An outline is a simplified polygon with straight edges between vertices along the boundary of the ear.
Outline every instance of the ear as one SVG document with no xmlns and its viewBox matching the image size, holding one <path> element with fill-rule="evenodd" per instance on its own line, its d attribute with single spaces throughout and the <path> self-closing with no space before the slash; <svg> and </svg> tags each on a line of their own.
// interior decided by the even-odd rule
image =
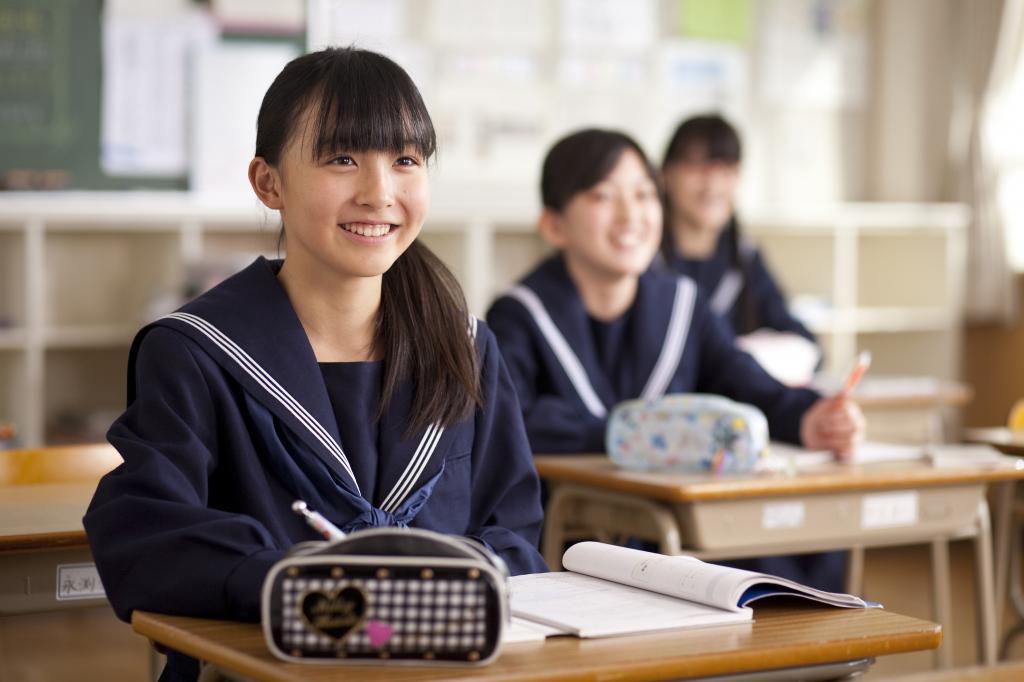
<svg viewBox="0 0 1024 682">
<path fill-rule="evenodd" d="M 561 249 L 565 247 L 568 242 L 564 233 L 564 220 L 561 214 L 553 209 L 545 207 L 542 212 L 538 220 L 538 231 L 542 238 L 557 249 Z"/>
<path fill-rule="evenodd" d="M 284 206 L 281 197 L 281 185 L 280 176 L 276 168 L 272 166 L 262 157 L 256 157 L 249 163 L 248 175 L 250 183 L 261 202 L 270 209 L 280 209 Z"/>
</svg>

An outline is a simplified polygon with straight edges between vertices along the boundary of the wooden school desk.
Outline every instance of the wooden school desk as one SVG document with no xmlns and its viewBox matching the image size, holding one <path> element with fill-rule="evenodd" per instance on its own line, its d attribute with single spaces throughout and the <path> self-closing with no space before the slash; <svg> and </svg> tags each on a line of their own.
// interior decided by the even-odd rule
<svg viewBox="0 0 1024 682">
<path fill-rule="evenodd" d="M 973 399 L 973 390 L 968 386 L 959 382 L 923 377 L 875 376 L 868 374 L 851 395 L 864 412 L 867 419 L 868 438 L 875 441 L 946 442 L 952 429 L 946 418 L 952 409 L 962 407 Z"/>
<path fill-rule="evenodd" d="M 572 539 L 591 538 L 614 541 L 632 537 L 654 540 L 664 554 L 688 554 L 709 560 L 926 543 L 931 545 L 935 618 L 946 627 L 952 621 L 948 542 L 961 537 L 974 539 L 981 661 L 994 664 L 997 653 L 997 634 L 992 580 L 993 566 L 989 511 L 985 496 L 986 483 L 998 485 L 998 529 L 1005 540 L 1013 482 L 1024 477 L 1024 471 L 1013 458 L 984 467 L 935 467 L 925 462 L 891 462 L 865 466 L 832 464 L 811 472 L 795 474 L 763 474 L 725 477 L 620 471 L 606 456 L 535 456 L 537 470 L 550 487 L 544 532 L 544 555 L 551 569 L 558 569 L 564 544 Z M 848 583 L 851 591 L 861 592 L 860 551 L 853 552 Z M 952 665 L 952 646 L 937 651 L 937 662 L 942 668 Z M 996 562 L 1007 561 L 1007 544 L 1001 540 L 996 549 Z"/>
<path fill-rule="evenodd" d="M 67 608 L 94 606 L 105 603 L 95 572 L 82 521 L 100 476 L 120 463 L 121 459 L 112 446 L 104 444 L 24 450 L 0 451 L 0 616 Z"/>
<path fill-rule="evenodd" d="M 845 609 L 765 606 L 757 608 L 753 624 L 669 631 L 645 635 L 585 640 L 569 637 L 551 638 L 544 642 L 508 644 L 496 661 L 484 667 L 467 667 L 303 665 L 280 662 L 269 653 L 258 624 L 169 616 L 135 611 L 131 622 L 135 631 L 161 644 L 209 663 L 226 675 L 264 681 L 332 680 L 349 679 L 390 681 L 456 679 L 511 682 L 522 680 L 649 680 L 695 678 L 798 668 L 875 658 L 876 656 L 937 648 L 943 636 L 939 625 L 878 609 Z"/>
</svg>

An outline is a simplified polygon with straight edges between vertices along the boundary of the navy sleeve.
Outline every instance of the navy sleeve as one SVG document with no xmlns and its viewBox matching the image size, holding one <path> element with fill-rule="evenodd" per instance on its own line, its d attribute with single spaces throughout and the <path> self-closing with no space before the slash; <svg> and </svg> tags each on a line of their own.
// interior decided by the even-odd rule
<svg viewBox="0 0 1024 682">
<path fill-rule="evenodd" d="M 606 419 L 596 417 L 582 407 L 577 397 L 559 389 L 550 374 L 545 371 L 537 338 L 533 333 L 534 323 L 523 306 L 512 298 L 504 297 L 494 303 L 488 313 L 487 320 L 496 337 L 519 399 L 530 445 L 534 453 L 547 454 L 605 452 Z"/>
<path fill-rule="evenodd" d="M 477 333 L 480 339 L 482 367 L 481 380 L 483 407 L 477 411 L 472 456 L 473 465 L 471 507 L 471 519 L 476 528 L 471 528 L 470 535 L 484 542 L 504 559 L 513 575 L 548 571 L 537 549 L 543 517 L 540 496 L 540 484 L 533 462 L 514 388 L 493 335 L 481 324 Z"/>
<path fill-rule="evenodd" d="M 769 271 L 759 251 L 755 251 L 750 261 L 748 272 L 751 279 L 748 290 L 753 294 L 760 326 L 783 332 L 795 333 L 817 344 L 813 334 L 789 312 L 786 297 Z"/>
<path fill-rule="evenodd" d="M 750 355 L 736 347 L 725 323 L 718 316 L 714 315 L 702 300 L 698 300 L 691 326 L 691 335 L 696 334 L 700 349 L 699 371 L 696 387 L 698 391 L 723 395 L 738 401 L 755 405 L 766 414 L 772 439 L 796 444 L 800 444 L 800 423 L 804 413 L 822 396 L 809 389 L 787 387 L 768 375 Z"/>
<path fill-rule="evenodd" d="M 269 568 L 285 554 L 277 548 L 266 529 L 251 517 L 208 508 L 209 478 L 217 463 L 218 436 L 214 425 L 218 408 L 200 363 L 211 359 L 193 355 L 185 338 L 172 331 L 155 327 L 136 342 L 129 394 L 134 396 L 125 413 L 112 426 L 107 436 L 125 462 L 102 479 L 83 520 L 101 579 L 114 610 L 121 619 L 129 621 L 132 610 L 141 609 L 173 614 L 258 620 L 260 587 Z"/>
</svg>

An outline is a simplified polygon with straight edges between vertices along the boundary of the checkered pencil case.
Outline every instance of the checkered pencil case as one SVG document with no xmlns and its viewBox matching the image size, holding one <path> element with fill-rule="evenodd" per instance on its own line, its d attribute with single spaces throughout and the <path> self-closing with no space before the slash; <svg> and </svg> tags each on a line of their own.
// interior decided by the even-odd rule
<svg viewBox="0 0 1024 682">
<path fill-rule="evenodd" d="M 452 664 L 484 664 L 497 656 L 508 616 L 507 571 L 502 560 L 478 542 L 418 529 L 399 528 L 378 528 L 358 531 L 334 543 L 305 543 L 270 569 L 262 589 L 262 625 L 269 650 L 278 658 L 292 662 L 328 663 L 342 660 L 353 663 Z"/>
<path fill-rule="evenodd" d="M 687 473 L 709 472 L 718 473 L 740 473 L 753 470 L 769 446 L 769 435 L 766 417 L 758 408 L 719 396 L 700 394 L 675 394 L 652 400 L 636 400 L 619 403 L 610 415 L 606 434 L 606 445 L 609 456 L 620 467 L 637 470 L 657 470 Z"/>
</svg>

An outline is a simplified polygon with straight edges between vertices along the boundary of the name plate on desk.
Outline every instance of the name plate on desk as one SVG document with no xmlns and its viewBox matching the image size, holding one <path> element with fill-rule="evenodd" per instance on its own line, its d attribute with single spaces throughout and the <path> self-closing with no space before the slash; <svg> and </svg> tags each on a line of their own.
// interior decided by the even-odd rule
<svg viewBox="0 0 1024 682">
<path fill-rule="evenodd" d="M 805 504 L 801 501 L 785 501 L 783 502 L 773 502 L 765 503 L 762 508 L 762 528 L 766 530 L 799 528 L 803 526 L 805 517 Z"/>
<path fill-rule="evenodd" d="M 888 528 L 915 525 L 918 521 L 919 498 L 917 491 L 901 491 L 899 492 L 869 494 L 864 496 L 862 501 L 861 526 L 864 529 Z"/>
<path fill-rule="evenodd" d="M 78 564 L 65 564 L 57 566 L 56 600 L 71 600 L 105 598 L 105 592 L 94 563 L 80 563 Z"/>
</svg>

